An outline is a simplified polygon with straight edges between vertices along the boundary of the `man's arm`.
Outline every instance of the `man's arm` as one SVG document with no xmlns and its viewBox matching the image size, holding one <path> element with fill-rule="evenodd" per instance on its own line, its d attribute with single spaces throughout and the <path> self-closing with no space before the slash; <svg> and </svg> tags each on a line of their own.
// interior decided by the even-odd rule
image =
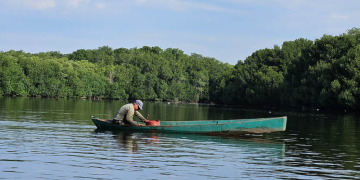
<svg viewBox="0 0 360 180">
<path fill-rule="evenodd" d="M 143 121 L 146 120 L 141 114 L 140 112 L 136 111 L 134 113 L 139 119 Z"/>
<path fill-rule="evenodd" d="M 139 124 L 133 120 L 134 110 L 135 109 L 131 108 L 128 110 L 127 116 L 126 114 L 126 119 L 130 124 L 134 126 L 138 126 Z M 136 111 L 135 112 L 136 114 Z"/>
</svg>

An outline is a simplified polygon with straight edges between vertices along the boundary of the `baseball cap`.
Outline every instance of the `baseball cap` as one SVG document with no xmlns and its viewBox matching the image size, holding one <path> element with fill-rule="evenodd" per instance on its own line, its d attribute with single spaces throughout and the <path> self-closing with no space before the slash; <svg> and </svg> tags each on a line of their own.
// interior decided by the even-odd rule
<svg viewBox="0 0 360 180">
<path fill-rule="evenodd" d="M 143 102 L 141 100 L 137 100 L 136 99 L 135 104 L 136 102 L 140 110 L 141 109 L 142 111 Z"/>
</svg>

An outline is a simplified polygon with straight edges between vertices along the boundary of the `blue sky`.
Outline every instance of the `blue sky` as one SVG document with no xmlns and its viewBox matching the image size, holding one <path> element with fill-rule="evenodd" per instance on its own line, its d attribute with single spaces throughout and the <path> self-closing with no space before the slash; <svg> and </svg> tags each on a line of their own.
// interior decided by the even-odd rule
<svg viewBox="0 0 360 180">
<path fill-rule="evenodd" d="M 222 62 L 232 64 L 236 64 L 238 60 L 244 60 L 256 50 L 267 48 L 272 48 L 275 44 L 280 45 L 284 42 L 302 38 L 314 40 L 325 34 L 338 35 L 353 27 L 360 28 L 360 0 L 222 0 L 86 0 L 0 0 L 0 51 L 17 50 L 22 50 L 33 53 L 51 51 L 59 51 L 63 53 L 70 53 L 78 49 L 95 49 L 101 46 L 107 45 L 113 48 L 130 48 L 146 46 L 158 46 L 164 49 L 171 47 L 183 50 L 186 54 L 197 53 L 209 57 L 213 57 Z"/>
</svg>

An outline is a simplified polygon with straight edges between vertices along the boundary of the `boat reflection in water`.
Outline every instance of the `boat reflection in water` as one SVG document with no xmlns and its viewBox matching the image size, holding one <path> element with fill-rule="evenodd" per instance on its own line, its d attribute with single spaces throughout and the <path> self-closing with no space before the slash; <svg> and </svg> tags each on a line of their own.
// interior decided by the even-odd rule
<svg viewBox="0 0 360 180">
<path fill-rule="evenodd" d="M 115 140 L 118 147 L 123 151 L 130 154 L 139 153 L 147 153 L 146 150 L 161 151 L 165 150 L 178 151 L 183 148 L 195 148 L 198 150 L 203 150 L 207 151 L 211 148 L 211 151 L 222 151 L 228 147 L 235 148 L 242 151 L 249 151 L 249 153 L 257 153 L 266 152 L 266 154 L 270 153 L 274 153 L 283 157 L 285 153 L 285 143 L 282 141 L 276 141 L 271 139 L 267 139 L 260 134 L 253 134 L 237 136 L 215 136 L 195 134 L 160 133 L 147 133 L 131 132 L 102 130 L 96 129 L 93 134 L 101 135 L 102 138 L 107 137 Z"/>
<path fill-rule="evenodd" d="M 116 140 L 120 148 L 131 154 L 136 153 L 137 153 L 139 148 L 140 144 L 142 144 L 150 146 L 157 146 L 159 141 L 159 138 L 155 135 L 150 134 L 142 135 L 137 133 L 125 132 L 120 132 L 112 131 L 113 138 Z"/>
</svg>

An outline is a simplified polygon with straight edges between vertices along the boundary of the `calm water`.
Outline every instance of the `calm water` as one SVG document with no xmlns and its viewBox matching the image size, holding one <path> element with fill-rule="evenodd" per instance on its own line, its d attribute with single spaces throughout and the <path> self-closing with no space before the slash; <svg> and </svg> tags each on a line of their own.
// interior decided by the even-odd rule
<svg viewBox="0 0 360 180">
<path fill-rule="evenodd" d="M 286 132 L 280 132 L 232 137 L 174 134 L 127 133 L 108 131 L 98 131 L 89 118 L 90 114 L 102 118 L 111 119 L 118 109 L 126 102 L 122 101 L 59 99 L 18 98 L 0 97 L 0 179 L 183 179 L 345 179 L 360 179 L 360 115 L 355 112 L 333 112 L 262 109 L 247 109 L 224 106 L 151 102 L 144 102 L 144 109 L 140 112 L 145 116 L 150 113 L 149 119 L 172 120 L 210 120 L 288 116 L 288 123 Z"/>
</svg>

